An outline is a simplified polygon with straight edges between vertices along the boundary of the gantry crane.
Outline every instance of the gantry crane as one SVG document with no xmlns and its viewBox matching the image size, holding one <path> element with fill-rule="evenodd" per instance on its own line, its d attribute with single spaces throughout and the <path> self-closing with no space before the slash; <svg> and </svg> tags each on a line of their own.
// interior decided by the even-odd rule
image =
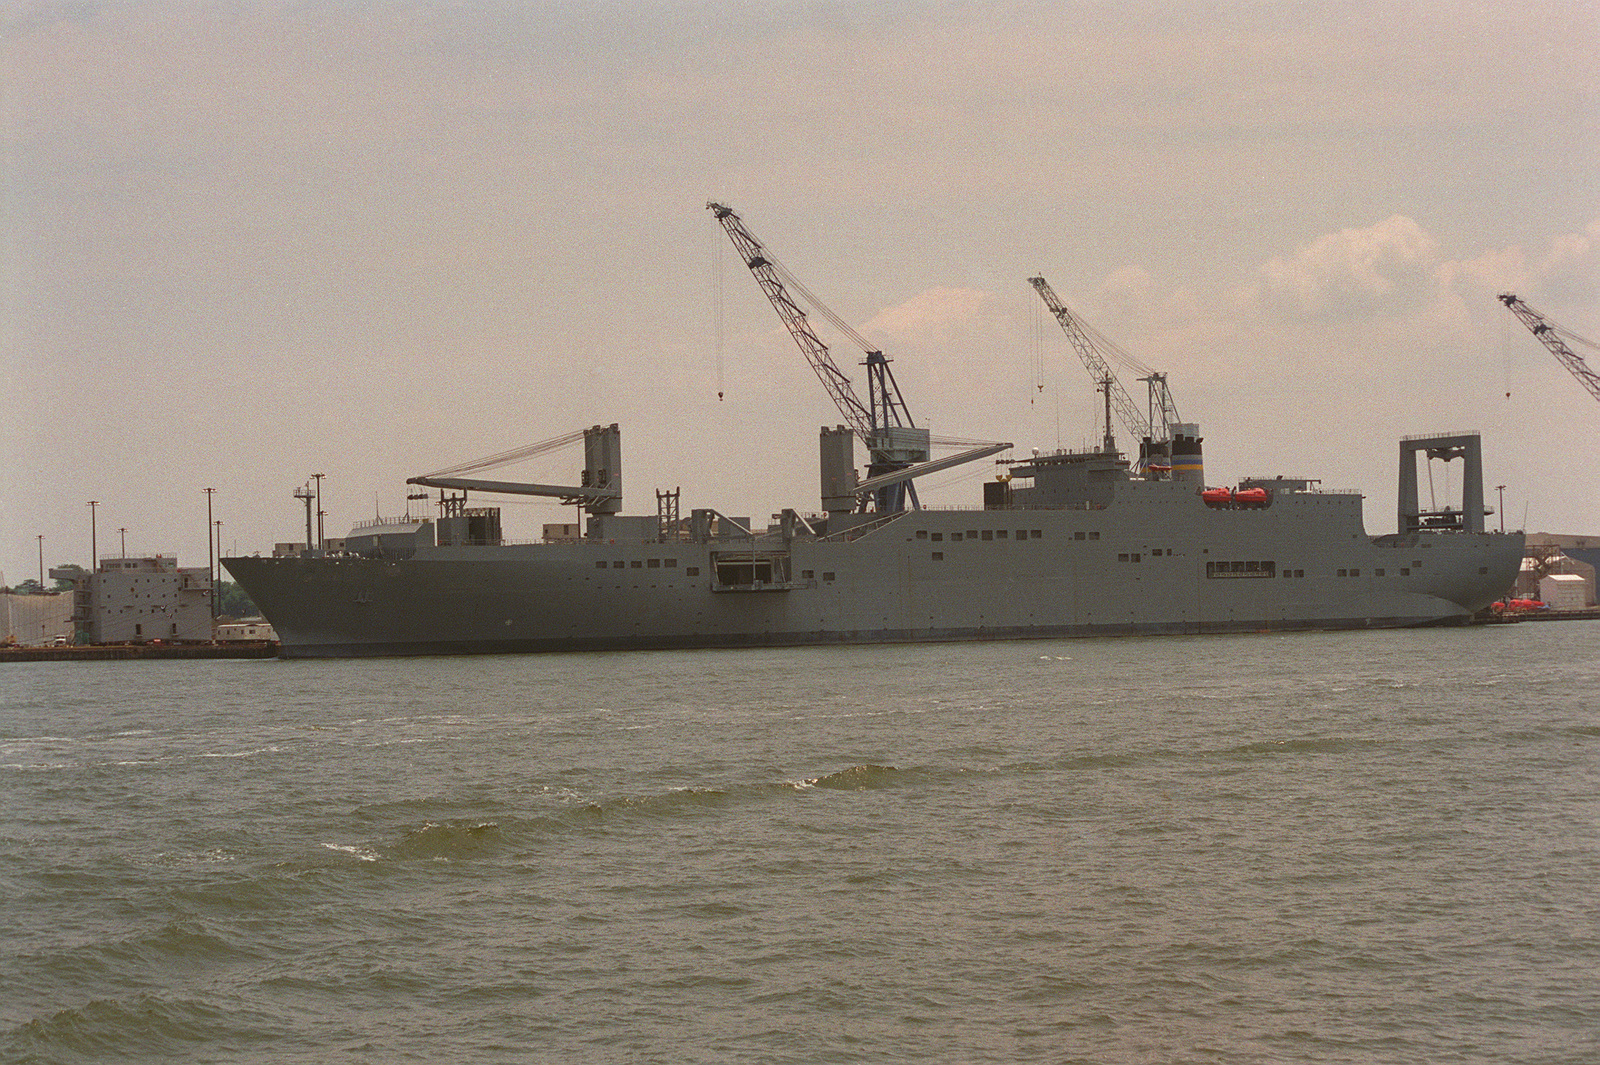
<svg viewBox="0 0 1600 1065">
<path fill-rule="evenodd" d="M 706 205 L 722 225 L 845 420 L 869 450 L 868 480 L 902 471 L 929 459 L 930 439 L 928 431 L 915 426 L 889 365 L 890 360 L 823 304 L 781 265 L 730 207 L 713 202 Z M 836 365 L 829 348 L 814 331 L 805 312 L 789 294 L 791 289 L 864 352 L 869 396 L 865 403 L 856 395 L 849 377 Z M 897 511 L 920 506 L 911 479 L 884 485 L 873 494 L 878 511 Z"/>
<path fill-rule="evenodd" d="M 1101 350 L 1112 350 L 1127 362 L 1138 363 L 1108 340 L 1098 334 L 1064 304 L 1041 275 L 1028 279 L 1052 314 L 1056 318 L 1082 362 L 1106 397 L 1107 410 L 1104 445 L 1107 451 L 1116 450 L 1110 420 L 1110 410 L 1115 407 L 1118 418 L 1140 443 L 1139 468 L 1148 470 L 1161 464 L 1170 444 L 1171 426 L 1181 420 L 1167 384 L 1166 374 L 1146 369 L 1147 376 L 1138 379 L 1148 384 L 1149 394 L 1148 411 L 1142 413 L 1117 379 Z"/>
<path fill-rule="evenodd" d="M 1498 298 L 1596 399 L 1600 401 L 1600 376 L 1590 370 L 1583 358 L 1573 352 L 1565 341 L 1569 339 L 1593 349 L 1596 344 L 1554 324 L 1511 293 L 1502 293 Z"/>
</svg>

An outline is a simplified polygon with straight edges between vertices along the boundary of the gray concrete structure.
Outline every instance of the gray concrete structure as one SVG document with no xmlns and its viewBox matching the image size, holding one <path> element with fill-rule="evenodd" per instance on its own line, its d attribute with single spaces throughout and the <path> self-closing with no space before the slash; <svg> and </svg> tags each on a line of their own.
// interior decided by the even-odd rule
<svg viewBox="0 0 1600 1065">
<path fill-rule="evenodd" d="M 75 588 L 73 620 L 81 642 L 93 644 L 165 642 L 211 642 L 213 635 L 210 607 L 212 586 L 209 571 L 204 568 L 178 568 L 177 558 L 159 557 L 102 559 L 93 574 L 79 579 Z"/>
</svg>

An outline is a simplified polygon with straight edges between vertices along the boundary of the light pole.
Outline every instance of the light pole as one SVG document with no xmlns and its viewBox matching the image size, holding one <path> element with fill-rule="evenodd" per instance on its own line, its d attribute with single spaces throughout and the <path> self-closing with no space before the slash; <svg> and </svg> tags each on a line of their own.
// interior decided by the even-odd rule
<svg viewBox="0 0 1600 1065">
<path fill-rule="evenodd" d="M 213 617 L 217 617 L 218 609 L 218 601 L 220 593 L 221 555 L 221 533 L 223 522 L 219 519 L 214 522 L 215 540 L 215 552 L 217 560 L 217 571 L 216 578 L 213 582 L 213 592 L 212 596 L 213 602 Z"/>
<path fill-rule="evenodd" d="M 202 489 L 207 496 L 208 565 L 208 579 L 211 585 L 211 613 L 214 620 L 216 613 L 216 600 L 215 555 L 213 549 L 212 528 L 212 512 L 213 496 L 216 490 L 211 487 Z"/>
<path fill-rule="evenodd" d="M 1495 486 L 1499 496 L 1500 524 L 1500 532 L 1505 532 L 1504 505 L 1504 490 L 1507 486 L 1502 484 Z"/>
<path fill-rule="evenodd" d="M 315 472 L 312 476 L 316 482 L 317 534 L 316 548 L 319 552 L 323 550 L 324 544 L 324 527 L 323 522 L 324 512 L 321 506 L 320 495 L 320 483 L 325 474 Z"/>
<path fill-rule="evenodd" d="M 121 538 L 121 555 L 125 560 L 127 556 L 126 549 L 126 528 L 121 526 L 118 530 Z"/>
<path fill-rule="evenodd" d="M 43 535 L 39 534 L 36 538 L 38 542 L 39 568 L 39 589 L 41 593 L 45 590 L 44 581 L 44 568 L 42 548 Z"/>
<path fill-rule="evenodd" d="M 98 569 L 97 540 L 97 525 L 96 518 L 99 501 L 91 500 L 87 504 L 91 510 L 91 563 L 90 572 L 95 573 Z"/>
</svg>

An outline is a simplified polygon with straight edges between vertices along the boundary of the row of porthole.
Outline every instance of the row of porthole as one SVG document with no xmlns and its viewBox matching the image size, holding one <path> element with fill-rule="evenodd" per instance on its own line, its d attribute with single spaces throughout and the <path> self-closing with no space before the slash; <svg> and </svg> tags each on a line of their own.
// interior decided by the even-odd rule
<svg viewBox="0 0 1600 1065">
<path fill-rule="evenodd" d="M 1117 562 L 1140 563 L 1143 558 L 1143 553 L 1118 553 Z M 1152 549 L 1147 552 L 1150 557 L 1172 556 L 1174 552 L 1170 549 Z"/>
<path fill-rule="evenodd" d="M 611 563 L 609 568 L 606 562 L 596 562 L 596 569 L 623 568 L 624 563 L 616 562 Z M 700 568 L 692 566 L 684 569 L 685 576 L 695 577 L 700 575 Z M 830 582 L 836 580 L 836 573 L 832 571 L 825 571 L 820 579 Z M 815 579 L 815 570 L 801 570 L 801 579 Z M 664 563 L 667 568 L 675 568 L 677 564 L 677 559 L 667 559 Z M 639 561 L 634 561 L 631 568 L 641 568 Z M 648 560 L 652 563 L 650 568 L 655 568 L 655 563 L 661 560 Z"/>
<path fill-rule="evenodd" d="M 951 542 L 960 542 L 964 539 L 988 541 L 1012 539 L 1012 530 L 1006 529 L 986 530 L 961 531 L 948 533 Z M 1042 529 L 1016 529 L 1014 539 L 1018 541 L 1042 539 Z M 944 541 L 946 533 L 917 530 L 914 535 L 917 540 Z M 1099 532 L 1078 531 L 1074 538 L 1080 540 L 1099 540 Z"/>
</svg>

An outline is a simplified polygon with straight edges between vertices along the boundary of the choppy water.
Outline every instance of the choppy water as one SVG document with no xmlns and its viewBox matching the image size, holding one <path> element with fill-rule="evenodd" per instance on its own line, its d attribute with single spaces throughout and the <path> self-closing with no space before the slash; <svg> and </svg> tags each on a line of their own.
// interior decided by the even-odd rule
<svg viewBox="0 0 1600 1065">
<path fill-rule="evenodd" d="M 386 661 L 18 664 L 0 670 L 0 1060 L 707 1062 L 1590 1062 L 1600 1056 L 1600 624 L 1574 622 L 1445 631 Z"/>
</svg>

